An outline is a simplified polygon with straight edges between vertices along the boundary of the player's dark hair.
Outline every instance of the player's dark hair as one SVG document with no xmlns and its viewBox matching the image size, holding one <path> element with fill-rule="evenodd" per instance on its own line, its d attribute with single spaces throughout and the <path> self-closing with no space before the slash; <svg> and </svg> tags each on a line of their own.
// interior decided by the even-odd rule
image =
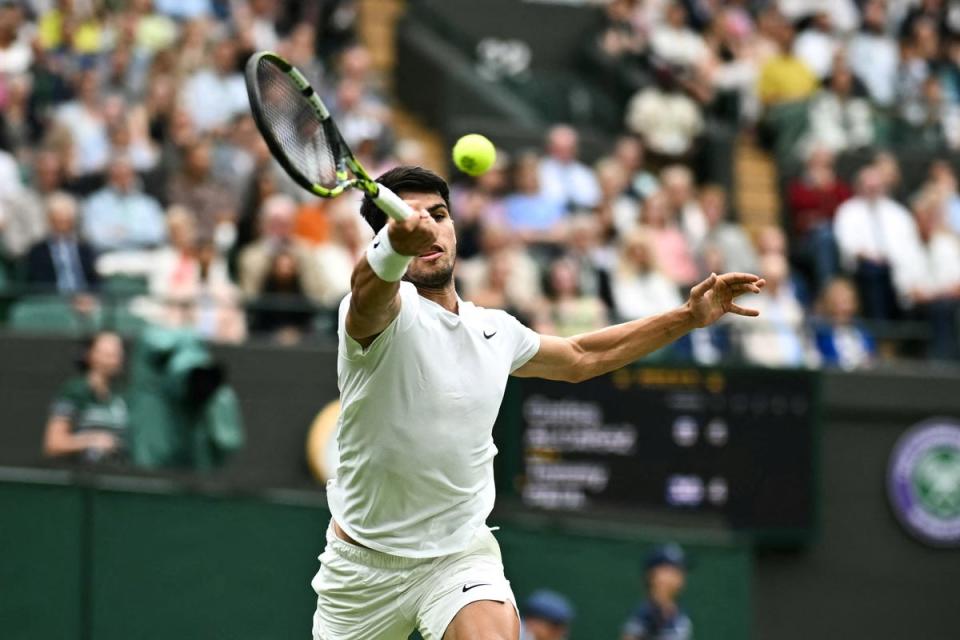
<svg viewBox="0 0 960 640">
<path fill-rule="evenodd" d="M 376 179 L 378 183 L 382 184 L 395 193 L 406 191 L 418 193 L 435 193 L 440 195 L 449 210 L 449 187 L 444 179 L 430 170 L 417 166 L 399 166 L 386 172 Z M 386 223 L 388 217 L 373 201 L 369 196 L 365 196 L 359 211 L 376 234 Z"/>
</svg>

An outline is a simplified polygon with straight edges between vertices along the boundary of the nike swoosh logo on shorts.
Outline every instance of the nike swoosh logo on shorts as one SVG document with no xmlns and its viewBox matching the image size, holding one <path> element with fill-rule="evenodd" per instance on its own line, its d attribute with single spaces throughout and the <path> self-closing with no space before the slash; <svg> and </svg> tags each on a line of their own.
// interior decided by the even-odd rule
<svg viewBox="0 0 960 640">
<path fill-rule="evenodd" d="M 485 331 L 483 331 L 483 336 L 487 339 L 489 340 L 491 338 L 495 335 L 496 335 L 497 331 L 490 332 L 489 334 Z"/>
<path fill-rule="evenodd" d="M 477 583 L 479 584 L 469 585 L 471 586 L 464 585 L 462 591 L 465 593 L 470 590 L 480 586 L 488 586 L 491 584 L 489 583 Z"/>
</svg>

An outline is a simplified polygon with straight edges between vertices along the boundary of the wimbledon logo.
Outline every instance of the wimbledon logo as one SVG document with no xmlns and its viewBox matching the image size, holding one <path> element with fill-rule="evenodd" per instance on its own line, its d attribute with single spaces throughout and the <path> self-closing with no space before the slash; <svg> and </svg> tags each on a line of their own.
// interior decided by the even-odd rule
<svg viewBox="0 0 960 640">
<path fill-rule="evenodd" d="M 920 540 L 935 546 L 960 546 L 960 422 L 948 419 L 936 418 L 917 424 L 901 436 L 895 446 L 889 462 L 887 479 L 889 498 L 895 514 L 908 531 Z"/>
</svg>

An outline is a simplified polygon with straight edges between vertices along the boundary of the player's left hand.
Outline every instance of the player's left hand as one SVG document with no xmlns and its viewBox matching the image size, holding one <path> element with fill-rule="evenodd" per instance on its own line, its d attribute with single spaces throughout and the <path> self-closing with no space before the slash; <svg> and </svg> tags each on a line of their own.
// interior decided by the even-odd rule
<svg viewBox="0 0 960 640">
<path fill-rule="evenodd" d="M 713 323 L 726 313 L 752 317 L 759 316 L 759 310 L 742 307 L 735 303 L 734 299 L 746 293 L 759 293 L 766 282 L 757 275 L 745 273 L 729 273 L 718 276 L 714 273 L 691 289 L 690 296 L 686 304 L 697 327 L 704 327 Z"/>
</svg>

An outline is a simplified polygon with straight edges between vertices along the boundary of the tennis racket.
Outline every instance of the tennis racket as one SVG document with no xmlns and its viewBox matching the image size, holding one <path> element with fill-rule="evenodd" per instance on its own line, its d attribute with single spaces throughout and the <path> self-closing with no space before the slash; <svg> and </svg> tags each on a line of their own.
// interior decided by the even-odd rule
<svg viewBox="0 0 960 640">
<path fill-rule="evenodd" d="M 362 190 L 391 218 L 401 221 L 414 214 L 410 206 L 386 187 L 374 181 L 355 157 L 341 135 L 328 110 L 303 74 L 290 63 L 273 52 L 264 51 L 253 54 L 246 64 L 245 80 L 253 117 L 272 154 L 284 169 L 301 187 L 320 197 L 335 198 L 353 187 Z"/>
</svg>

